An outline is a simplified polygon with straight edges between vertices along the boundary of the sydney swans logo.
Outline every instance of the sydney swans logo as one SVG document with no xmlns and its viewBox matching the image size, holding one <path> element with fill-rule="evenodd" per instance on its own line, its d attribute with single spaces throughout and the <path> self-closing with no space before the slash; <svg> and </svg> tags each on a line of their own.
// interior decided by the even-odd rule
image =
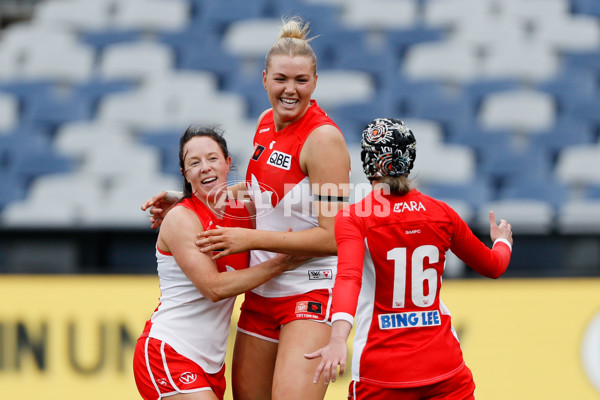
<svg viewBox="0 0 600 400">
<path fill-rule="evenodd" d="M 208 197 L 214 201 L 208 206 L 217 215 L 221 218 L 226 217 L 237 219 L 246 220 L 266 215 L 274 210 L 273 204 L 277 204 L 279 200 L 275 191 L 267 185 L 259 182 L 253 177 L 252 183 L 244 181 L 232 181 L 215 187 L 209 192 Z M 253 210 L 253 212 L 240 212 L 240 208 L 245 208 L 249 205 L 249 210 Z M 235 192 L 230 188 L 235 186 Z"/>
</svg>

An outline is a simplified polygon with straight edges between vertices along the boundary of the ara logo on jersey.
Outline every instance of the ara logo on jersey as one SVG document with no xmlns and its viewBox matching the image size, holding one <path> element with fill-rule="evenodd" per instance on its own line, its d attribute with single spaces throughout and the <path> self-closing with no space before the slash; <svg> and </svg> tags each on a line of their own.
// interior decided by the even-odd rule
<svg viewBox="0 0 600 400">
<path fill-rule="evenodd" d="M 257 144 L 255 147 L 254 152 L 251 158 L 252 160 L 257 161 L 265 150 L 265 147 L 262 146 Z"/>
<path fill-rule="evenodd" d="M 441 325 L 440 315 L 438 310 L 431 311 L 411 312 L 386 314 L 379 315 L 379 328 L 383 330 L 420 327 L 437 326 Z"/>
<path fill-rule="evenodd" d="M 409 201 L 411 202 L 403 202 L 395 203 L 393 208 L 393 212 L 397 212 L 399 213 L 407 211 L 426 211 L 425 207 L 424 206 L 421 202 L 413 201 Z"/>
<path fill-rule="evenodd" d="M 267 164 L 272 166 L 286 170 L 290 170 L 291 166 L 292 156 L 288 154 L 275 150 L 271 154 L 268 159 Z"/>
<path fill-rule="evenodd" d="M 330 269 L 326 269 L 322 270 L 309 270 L 308 272 L 309 280 L 320 280 L 329 279 L 329 280 L 333 279 L 333 271 Z"/>
</svg>

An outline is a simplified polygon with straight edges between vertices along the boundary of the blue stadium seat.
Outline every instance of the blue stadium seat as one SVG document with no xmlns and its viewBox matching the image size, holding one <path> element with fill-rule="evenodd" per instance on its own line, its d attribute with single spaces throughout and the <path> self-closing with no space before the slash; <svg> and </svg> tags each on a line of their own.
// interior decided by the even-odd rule
<svg viewBox="0 0 600 400">
<path fill-rule="evenodd" d="M 92 79 L 73 86 L 73 91 L 76 96 L 81 96 L 90 100 L 92 109 L 95 110 L 98 101 L 104 96 L 113 93 L 132 90 L 137 86 L 132 82 L 120 80 L 112 80 Z"/>
<path fill-rule="evenodd" d="M 410 46 L 421 43 L 433 41 L 439 41 L 445 38 L 446 34 L 444 29 L 433 27 L 416 26 L 410 29 L 392 30 L 387 32 L 385 40 L 387 49 L 392 50 L 399 59 L 403 57 L 406 51 Z"/>
<path fill-rule="evenodd" d="M 441 123 L 447 130 L 457 126 L 462 126 L 475 118 L 475 112 L 474 105 L 463 94 L 447 94 L 441 85 L 436 90 L 422 91 L 416 91 L 410 95 L 406 102 L 406 115 L 415 118 L 429 119 Z"/>
<path fill-rule="evenodd" d="M 521 84 L 517 80 L 511 79 L 485 79 L 483 80 L 475 80 L 467 82 L 459 88 L 462 93 L 473 105 L 475 110 L 478 111 L 480 107 L 483 98 L 492 93 L 508 90 L 515 90 L 519 88 Z"/>
<path fill-rule="evenodd" d="M 474 149 L 480 157 L 484 149 L 495 148 L 511 142 L 512 132 L 508 130 L 487 130 L 478 125 L 475 121 L 465 125 L 459 125 L 451 129 L 447 129 L 446 141 L 449 143 L 464 145 L 468 146 Z"/>
<path fill-rule="evenodd" d="M 565 66 L 558 75 L 549 80 L 539 83 L 535 89 L 552 95 L 556 98 L 559 113 L 569 109 L 573 105 L 585 98 L 591 97 L 596 93 L 598 85 L 596 81 L 598 73 L 600 70 L 600 53 L 598 53 L 598 67 L 597 72 L 585 68 L 581 62 L 577 62 L 576 65 L 570 65 L 568 60 Z"/>
<path fill-rule="evenodd" d="M 363 71 L 372 75 L 375 81 L 376 88 L 380 89 L 385 87 L 394 76 L 399 68 L 399 61 L 394 54 L 386 49 L 373 49 L 368 46 L 362 47 L 357 44 L 352 46 L 340 46 L 336 51 L 337 55 L 330 65 L 331 69 L 346 69 Z"/>
<path fill-rule="evenodd" d="M 510 142 L 497 143 L 494 147 L 482 148 L 479 163 L 479 171 L 488 176 L 497 184 L 501 184 L 517 177 L 527 175 L 533 177 L 545 177 L 551 175 L 553 166 L 551 155 L 545 149 L 536 147 L 530 145 L 521 148 L 517 148 Z"/>
<path fill-rule="evenodd" d="M 19 99 L 21 106 L 32 98 L 37 96 L 40 93 L 46 92 L 52 89 L 55 85 L 55 83 L 47 80 L 29 80 L 17 81 L 19 80 L 11 81 L 11 80 L 0 83 L 0 92 L 3 92 L 11 94 L 15 96 Z"/>
<path fill-rule="evenodd" d="M 41 149 L 35 148 L 30 148 L 25 151 L 12 152 L 10 163 L 7 170 L 20 176 L 27 182 L 30 182 L 37 177 L 42 175 L 54 173 L 73 172 L 76 167 L 72 159 L 58 155 L 52 152 L 50 148 Z"/>
<path fill-rule="evenodd" d="M 142 39 L 142 34 L 140 31 L 127 29 L 128 30 L 120 29 L 110 29 L 110 30 L 82 32 L 80 40 L 81 41 L 94 47 L 97 51 L 101 52 L 108 46 L 121 43 L 138 41 Z"/>
<path fill-rule="evenodd" d="M 15 154 L 21 152 L 27 152 L 31 150 L 36 151 L 43 151 L 49 149 L 51 145 L 50 135 L 47 129 L 33 124 L 22 124 L 9 131 L 0 133 L 0 169 L 7 169 L 12 162 Z"/>
<path fill-rule="evenodd" d="M 339 9 L 332 4 L 312 2 L 312 3 L 295 0 L 277 0 L 272 3 L 272 8 L 269 12 L 271 16 L 276 18 L 294 16 L 299 16 L 310 23 L 311 36 L 324 34 L 331 31 L 341 29 L 339 15 Z"/>
<path fill-rule="evenodd" d="M 0 169 L 0 180 L 3 184 L 0 188 L 0 211 L 6 205 L 10 203 L 24 200 L 26 193 L 26 187 L 25 180 L 13 172 L 7 171 Z"/>
<path fill-rule="evenodd" d="M 184 70 L 204 70 L 214 73 L 218 78 L 220 87 L 227 85 L 227 81 L 236 77 L 240 74 L 241 61 L 238 56 L 229 53 L 223 48 L 218 40 L 215 37 L 209 36 L 199 42 L 195 41 L 191 41 L 180 46 L 176 52 L 178 52 L 177 68 Z"/>
<path fill-rule="evenodd" d="M 88 120 L 92 118 L 93 104 L 91 97 L 79 92 L 69 89 L 65 93 L 56 88 L 51 88 L 40 92 L 26 100 L 23 106 L 22 121 L 48 125 L 52 130 L 64 122 L 83 120 Z"/>
<path fill-rule="evenodd" d="M 562 114 L 568 116 L 575 118 L 580 118 L 596 124 L 600 123 L 600 106 L 600 95 L 581 97 L 577 99 L 574 99 L 572 103 L 567 104 Z"/>
<path fill-rule="evenodd" d="M 266 91 L 263 85 L 260 70 L 256 70 L 252 76 L 246 76 L 245 74 L 233 73 L 225 80 L 223 90 L 239 94 L 243 96 L 246 101 L 247 107 L 247 117 L 254 119 L 257 119 L 263 111 L 271 107 Z"/>
<path fill-rule="evenodd" d="M 222 35 L 232 22 L 249 19 L 256 19 L 264 17 L 268 15 L 270 5 L 268 0 L 255 0 L 251 1 L 243 0 L 204 0 L 201 5 L 197 4 L 194 9 L 200 12 L 194 15 L 189 25 L 206 25 L 213 31 Z"/>
<path fill-rule="evenodd" d="M 387 103 L 383 99 L 377 98 L 371 101 L 356 103 L 344 104 L 337 107 L 333 111 L 325 110 L 342 130 L 347 142 L 360 143 L 362 130 L 372 119 L 382 116 L 393 116 L 400 117 L 396 110 L 393 109 L 393 104 Z"/>
<path fill-rule="evenodd" d="M 178 153 L 179 153 L 179 138 L 183 132 L 180 130 L 164 130 L 160 131 L 145 131 L 140 133 L 139 141 L 143 144 L 153 146 L 159 150 L 161 158 L 161 172 L 168 174 L 172 174 L 179 175 L 180 169 Z"/>
<path fill-rule="evenodd" d="M 573 13 L 578 14 L 583 14 L 595 16 L 600 16 L 600 3 L 596 0 L 571 0 L 572 5 L 573 9 Z"/>
<path fill-rule="evenodd" d="M 573 118 L 568 115 L 558 119 L 555 125 L 550 129 L 546 130 L 530 135 L 530 142 L 533 146 L 548 149 L 553 155 L 557 155 L 562 149 L 568 146 L 587 144 L 593 144 L 596 139 L 595 135 L 594 128 L 591 122 L 580 119 Z"/>
<path fill-rule="evenodd" d="M 531 175 L 526 173 L 512 178 L 506 182 L 500 189 L 498 196 L 500 200 L 515 199 L 532 199 L 550 202 L 557 212 L 569 199 L 569 188 L 564 184 L 556 180 L 552 174 L 546 176 L 542 175 Z"/>
<path fill-rule="evenodd" d="M 494 195 L 494 190 L 488 179 L 484 176 L 478 176 L 470 182 L 463 184 L 450 184 L 436 183 L 428 185 L 421 190 L 427 195 L 444 200 L 459 200 L 468 204 L 475 209 L 490 201 Z"/>
</svg>

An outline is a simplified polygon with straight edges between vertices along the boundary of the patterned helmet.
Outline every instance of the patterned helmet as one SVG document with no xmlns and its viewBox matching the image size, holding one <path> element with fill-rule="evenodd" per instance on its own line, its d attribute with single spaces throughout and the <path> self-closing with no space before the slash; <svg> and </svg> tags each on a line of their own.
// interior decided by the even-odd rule
<svg viewBox="0 0 600 400">
<path fill-rule="evenodd" d="M 401 120 L 392 118 L 376 118 L 367 125 L 362 132 L 361 148 L 362 146 L 361 157 L 364 172 L 369 180 L 386 176 L 390 176 L 394 177 L 408 174 L 413 167 L 416 154 L 416 140 L 411 130 Z"/>
</svg>

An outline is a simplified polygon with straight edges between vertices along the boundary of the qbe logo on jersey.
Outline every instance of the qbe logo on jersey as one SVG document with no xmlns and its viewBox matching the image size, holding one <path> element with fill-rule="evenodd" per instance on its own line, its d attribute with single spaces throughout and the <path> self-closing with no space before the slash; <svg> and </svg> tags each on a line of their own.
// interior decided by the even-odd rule
<svg viewBox="0 0 600 400">
<path fill-rule="evenodd" d="M 279 168 L 286 170 L 290 170 L 292 157 L 291 155 L 278 151 L 273 151 L 268 159 L 267 164 Z"/>
</svg>

